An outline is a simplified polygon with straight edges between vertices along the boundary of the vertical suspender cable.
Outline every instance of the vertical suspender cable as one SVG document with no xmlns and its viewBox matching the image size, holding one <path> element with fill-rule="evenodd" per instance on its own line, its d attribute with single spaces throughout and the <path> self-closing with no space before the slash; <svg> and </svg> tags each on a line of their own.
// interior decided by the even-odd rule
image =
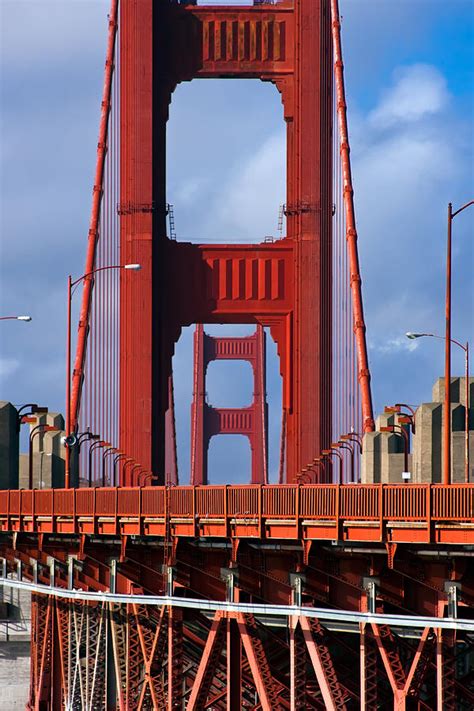
<svg viewBox="0 0 474 711">
<path fill-rule="evenodd" d="M 340 25 L 338 5 L 338 0 L 331 0 L 332 30 L 334 53 L 334 62 L 337 98 L 337 107 L 341 145 L 340 147 L 343 175 L 347 246 L 350 269 L 350 283 L 352 296 L 354 329 L 357 350 L 359 387 L 361 391 L 363 424 L 364 432 L 374 431 L 374 425 L 369 366 L 365 333 L 365 328 L 359 263 L 357 245 L 357 240 L 350 159 L 350 153 L 344 83 Z"/>
<path fill-rule="evenodd" d="M 100 122 L 96 168 L 94 181 L 92 207 L 90 220 L 85 273 L 91 272 L 94 268 L 97 251 L 98 232 L 104 177 L 104 168 L 110 109 L 110 102 L 112 83 L 117 25 L 118 0 L 111 0 L 111 6 L 109 16 L 109 26 Z M 78 332 L 76 355 L 72 380 L 71 411 L 71 421 L 73 430 L 77 425 L 82 385 L 86 351 L 87 337 L 90 321 L 91 301 L 93 282 L 89 277 L 84 283 Z"/>
</svg>

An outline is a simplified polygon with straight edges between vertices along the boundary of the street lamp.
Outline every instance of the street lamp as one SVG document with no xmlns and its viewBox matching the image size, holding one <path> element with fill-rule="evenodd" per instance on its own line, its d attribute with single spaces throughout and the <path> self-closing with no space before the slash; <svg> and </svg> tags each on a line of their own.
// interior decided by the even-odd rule
<svg viewBox="0 0 474 711">
<path fill-rule="evenodd" d="M 109 447 L 111 446 L 109 442 L 103 440 L 94 441 L 89 448 L 88 459 L 88 481 L 89 489 L 92 485 L 92 461 L 93 451 L 98 447 Z"/>
<path fill-rule="evenodd" d="M 96 268 L 84 274 L 73 281 L 71 275 L 68 276 L 67 313 L 67 337 L 66 360 L 66 453 L 65 476 L 65 487 L 69 489 L 70 471 L 70 449 L 73 444 L 71 429 L 71 313 L 72 291 L 75 286 L 86 279 L 102 271 L 118 269 L 123 269 L 133 271 L 137 271 L 141 269 L 141 264 L 126 264 L 124 265 L 112 265 Z"/>
<path fill-rule="evenodd" d="M 131 468 L 130 473 L 130 480 L 131 486 L 135 486 L 134 481 L 134 474 L 135 470 L 139 470 L 139 474 L 137 474 L 137 481 L 139 478 L 140 474 L 141 473 L 145 471 L 143 467 L 140 463 L 137 463 Z"/>
<path fill-rule="evenodd" d="M 469 483 L 469 466 L 470 462 L 469 439 L 469 408 L 470 404 L 469 391 L 469 342 L 467 341 L 464 345 L 456 339 L 450 338 L 450 343 L 453 343 L 463 350 L 465 355 L 465 483 Z M 450 373 L 448 382 L 445 375 L 445 437 L 444 442 L 445 446 L 444 451 L 444 466 L 448 468 L 448 481 L 446 482 L 446 472 L 443 468 L 443 483 L 448 483 L 450 479 L 450 456 L 451 434 L 451 413 L 450 390 Z M 441 336 L 431 333 L 421 333 L 407 332 L 405 336 L 411 340 L 424 337 L 431 337 L 442 340 L 446 340 L 445 336 Z M 449 430 L 449 450 L 446 449 L 446 430 Z M 446 458 L 446 451 L 448 451 L 449 456 L 448 461 Z M 450 391 L 447 399 L 446 392 Z M 447 402 L 449 405 L 449 411 L 447 408 Z"/>
<path fill-rule="evenodd" d="M 397 405 L 393 406 L 384 406 L 384 414 L 391 414 L 398 415 L 398 424 L 406 424 L 410 425 L 412 433 L 416 434 L 415 415 L 414 410 L 410 408 L 410 413 L 402 412 L 401 408 L 406 406 L 402 405 Z"/>
<path fill-rule="evenodd" d="M 102 486 L 105 487 L 106 473 L 106 457 L 112 453 L 120 453 L 120 450 L 115 447 L 111 446 L 103 450 L 102 457 Z"/>
<path fill-rule="evenodd" d="M 355 484 L 355 456 L 354 447 L 352 443 L 350 444 L 346 439 L 345 441 L 341 439 L 336 443 L 331 446 L 337 447 L 348 450 L 350 452 L 351 474 L 351 481 Z"/>
<path fill-rule="evenodd" d="M 0 317 L 0 320 L 16 320 L 20 321 L 29 322 L 32 320 L 32 317 L 28 315 L 17 315 L 13 316 L 6 316 Z"/>
<path fill-rule="evenodd" d="M 39 406 L 35 403 L 28 403 L 20 406 L 17 410 L 17 431 L 20 431 L 21 424 L 28 422 L 32 422 L 36 421 L 36 418 L 29 418 L 30 415 L 46 414 L 48 411 L 48 407 Z M 28 408 L 31 410 L 28 412 L 24 412 Z"/>
<path fill-rule="evenodd" d="M 29 437 L 29 463 L 29 489 L 33 489 L 33 440 L 35 436 L 45 432 L 56 431 L 60 431 L 58 427 L 46 424 L 39 424 L 31 430 Z"/>
<path fill-rule="evenodd" d="M 471 200 L 453 212 L 452 203 L 448 203 L 447 238 L 446 281 L 445 320 L 445 398 L 444 411 L 445 417 L 444 440 L 443 483 L 447 486 L 451 480 L 451 413 L 450 390 L 451 368 L 451 301 L 452 269 L 452 223 L 454 218 L 460 213 L 470 206 L 474 205 L 474 200 Z"/>
<path fill-rule="evenodd" d="M 335 454 L 339 460 L 339 484 L 342 485 L 344 477 L 343 464 L 343 458 L 340 452 L 331 444 L 331 449 L 322 450 L 322 454 L 327 457 L 329 457 L 333 454 Z"/>
<path fill-rule="evenodd" d="M 141 466 L 134 457 L 128 457 L 124 462 L 122 468 L 122 486 L 134 486 L 133 481 L 133 471 L 137 466 Z M 132 467 L 130 468 L 130 472 L 127 472 L 127 468 L 130 463 L 132 463 Z"/>
<path fill-rule="evenodd" d="M 114 486 L 120 485 L 120 480 L 118 480 L 117 475 L 117 465 L 120 460 L 124 460 L 122 472 L 129 462 L 136 461 L 132 458 L 123 453 L 121 453 L 114 457 L 113 464 L 113 478 Z"/>
</svg>

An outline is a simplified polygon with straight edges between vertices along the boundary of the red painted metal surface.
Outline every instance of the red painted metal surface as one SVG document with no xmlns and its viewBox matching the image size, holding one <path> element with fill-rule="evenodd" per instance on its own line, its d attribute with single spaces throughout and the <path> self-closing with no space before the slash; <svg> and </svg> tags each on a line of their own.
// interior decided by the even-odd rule
<svg viewBox="0 0 474 711">
<path fill-rule="evenodd" d="M 268 460 L 267 455 L 268 443 L 268 409 L 266 401 L 265 334 L 263 329 L 260 325 L 253 336 L 234 338 L 220 338 L 212 337 L 205 333 L 203 325 L 199 324 L 196 328 L 194 336 L 194 379 L 193 402 L 191 408 L 191 484 L 196 485 L 208 484 L 208 448 L 211 437 L 220 434 L 238 434 L 247 436 L 251 449 L 251 484 L 265 484 L 268 480 Z M 254 375 L 253 399 L 250 405 L 244 408 L 224 409 L 215 407 L 207 403 L 206 388 L 206 376 L 209 363 L 215 360 L 244 360 L 250 363 Z"/>
<path fill-rule="evenodd" d="M 167 520 L 171 523 L 174 537 L 210 537 L 270 539 L 356 541 L 397 543 L 474 544 L 474 533 L 471 525 L 474 507 L 474 485 L 358 485 L 262 486 L 240 486 L 162 487 L 0 491 L 0 530 L 40 533 L 165 536 Z"/>
<path fill-rule="evenodd" d="M 330 8 L 326 1 L 287 3 L 241 7 L 202 7 L 124 0 L 122 4 L 121 58 L 122 86 L 121 129 L 121 163 L 122 251 L 128 260 L 143 263 L 145 274 L 138 288 L 123 288 L 121 326 L 121 448 L 162 478 L 167 385 L 174 347 L 182 326 L 194 323 L 257 323 L 270 327 L 280 354 L 286 427 L 286 478 L 288 482 L 331 441 L 332 304 L 331 229 L 332 74 Z M 197 77 L 259 77 L 273 82 L 281 93 L 287 130 L 287 237 L 274 244 L 207 247 L 180 243 L 166 238 L 165 164 L 165 130 L 171 94 L 177 84 Z M 162 79 L 152 82 L 153 72 Z M 152 57 L 152 45 L 159 48 Z M 141 67 L 135 77 L 133 67 Z"/>
</svg>

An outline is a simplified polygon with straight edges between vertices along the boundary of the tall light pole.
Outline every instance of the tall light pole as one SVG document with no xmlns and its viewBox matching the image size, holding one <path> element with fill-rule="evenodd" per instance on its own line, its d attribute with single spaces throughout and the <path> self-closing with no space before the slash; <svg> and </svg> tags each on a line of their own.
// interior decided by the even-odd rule
<svg viewBox="0 0 474 711">
<path fill-rule="evenodd" d="M 448 203 L 447 242 L 446 279 L 445 327 L 445 390 L 444 413 L 445 418 L 444 437 L 443 474 L 443 484 L 448 485 L 451 480 L 451 409 L 450 390 L 451 368 L 451 296 L 452 274 L 452 223 L 454 218 L 461 212 L 470 206 L 474 204 L 474 200 L 472 200 L 462 206 L 457 210 L 453 212 L 452 203 Z"/>
<path fill-rule="evenodd" d="M 469 443 L 469 409 L 470 405 L 469 388 L 469 341 L 463 344 L 455 339 L 451 338 L 449 343 L 453 343 L 463 350 L 465 355 L 465 478 L 465 483 L 469 483 L 470 450 Z M 423 337 L 431 337 L 445 341 L 445 337 L 430 333 L 417 333 L 409 332 L 405 335 L 410 339 L 415 339 Z M 449 436 L 450 432 L 451 419 L 449 416 Z M 445 396 L 446 394 L 446 382 L 445 384 Z M 451 442 L 451 435 L 448 440 Z M 450 413 L 450 403 L 449 405 L 449 415 Z"/>
<path fill-rule="evenodd" d="M 100 272 L 108 270 L 121 269 L 136 271 L 141 269 L 141 264 L 127 264 L 125 265 L 111 265 L 97 268 L 82 275 L 73 281 L 71 275 L 68 276 L 67 305 L 67 336 L 66 359 L 66 440 L 65 473 L 65 488 L 69 488 L 70 482 L 70 457 L 71 447 L 74 446 L 74 433 L 71 432 L 71 309 L 73 288 L 86 279 Z"/>
</svg>

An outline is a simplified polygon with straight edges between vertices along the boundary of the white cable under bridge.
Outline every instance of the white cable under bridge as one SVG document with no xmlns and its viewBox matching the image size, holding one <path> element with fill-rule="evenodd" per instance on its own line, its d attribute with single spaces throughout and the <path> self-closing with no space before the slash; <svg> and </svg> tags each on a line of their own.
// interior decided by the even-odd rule
<svg viewBox="0 0 474 711">
<path fill-rule="evenodd" d="M 322 608 L 292 605 L 261 604 L 207 600 L 169 596 L 92 592 L 75 589 L 68 589 L 0 577 L 0 584 L 13 588 L 27 590 L 32 593 L 38 593 L 68 599 L 112 603 L 164 606 L 192 609 L 210 613 L 215 612 L 240 613 L 261 616 L 303 616 L 331 622 L 348 623 L 369 623 L 411 628 L 429 628 L 463 631 L 474 633 L 474 620 L 454 618 L 443 618 L 427 616 L 384 614 L 346 610 L 333 610 Z"/>
</svg>

